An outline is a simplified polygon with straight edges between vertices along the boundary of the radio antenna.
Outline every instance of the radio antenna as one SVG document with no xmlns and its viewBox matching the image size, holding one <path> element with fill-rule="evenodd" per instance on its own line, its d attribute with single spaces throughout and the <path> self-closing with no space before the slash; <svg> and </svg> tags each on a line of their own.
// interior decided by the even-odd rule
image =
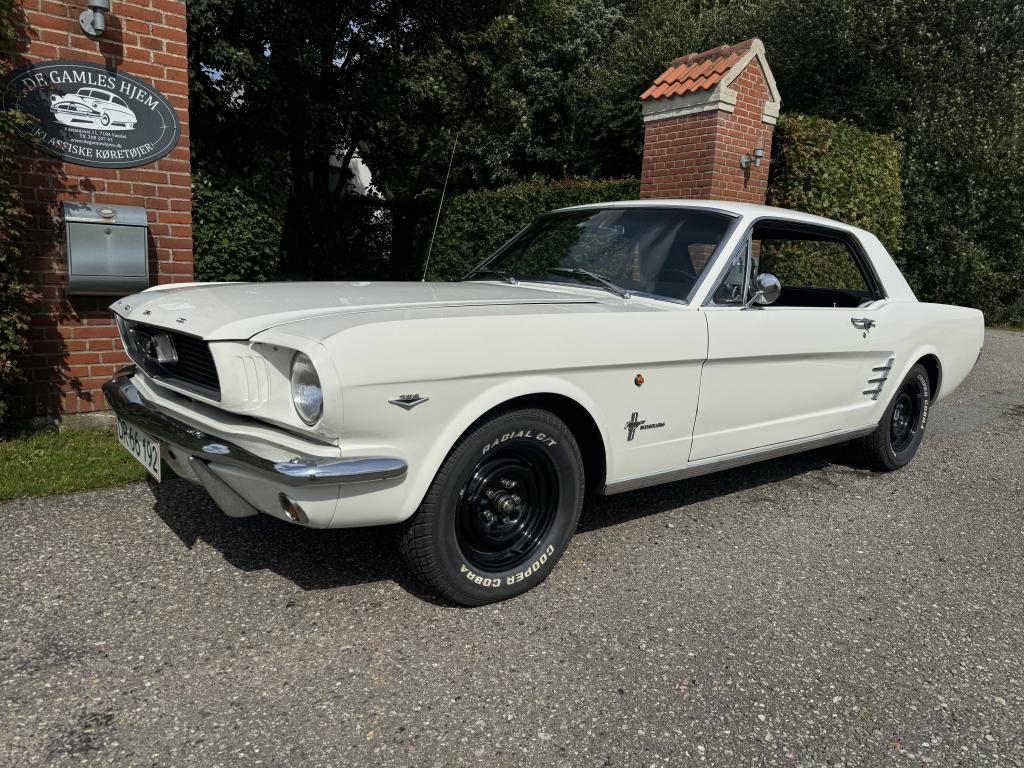
<svg viewBox="0 0 1024 768">
<path fill-rule="evenodd" d="M 441 198 L 439 204 L 424 266 L 421 282 L 425 282 L 429 264 L 432 248 L 436 234 L 442 210 L 455 153 L 460 133 L 457 131 L 453 144 L 447 171 L 442 190 Z"/>
</svg>

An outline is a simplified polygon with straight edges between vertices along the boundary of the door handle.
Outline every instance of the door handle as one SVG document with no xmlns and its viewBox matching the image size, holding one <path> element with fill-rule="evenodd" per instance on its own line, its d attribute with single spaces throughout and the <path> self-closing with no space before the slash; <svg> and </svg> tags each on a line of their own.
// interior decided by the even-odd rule
<svg viewBox="0 0 1024 768">
<path fill-rule="evenodd" d="M 851 318 L 851 322 L 854 327 L 866 331 L 877 325 L 873 319 L 867 318 L 855 318 Z"/>
</svg>

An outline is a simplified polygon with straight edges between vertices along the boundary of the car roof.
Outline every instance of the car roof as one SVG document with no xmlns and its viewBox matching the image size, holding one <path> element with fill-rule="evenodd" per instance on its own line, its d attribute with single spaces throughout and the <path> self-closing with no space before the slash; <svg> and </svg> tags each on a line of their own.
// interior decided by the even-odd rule
<svg viewBox="0 0 1024 768">
<path fill-rule="evenodd" d="M 87 87 L 79 90 L 88 90 L 92 92 L 102 94 L 111 97 L 116 96 L 113 93 L 103 89 L 94 87 Z"/>
<path fill-rule="evenodd" d="M 800 223 L 839 228 L 850 231 L 864 231 L 854 226 L 832 219 L 789 209 L 758 204 L 721 200 L 698 200 L 674 198 L 661 198 L 657 199 L 631 200 L 580 205 L 563 208 L 557 211 L 588 210 L 606 208 L 632 207 L 645 208 L 685 208 L 711 210 L 745 218 L 749 220 L 764 218 L 780 219 Z"/>
</svg>

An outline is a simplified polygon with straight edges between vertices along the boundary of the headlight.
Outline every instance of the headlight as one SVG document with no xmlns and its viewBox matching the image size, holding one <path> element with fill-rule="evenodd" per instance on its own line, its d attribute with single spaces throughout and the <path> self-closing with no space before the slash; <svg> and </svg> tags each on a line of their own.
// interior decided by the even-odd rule
<svg viewBox="0 0 1024 768">
<path fill-rule="evenodd" d="M 323 395 L 318 375 L 312 362 L 307 355 L 298 352 L 293 359 L 290 378 L 292 399 L 296 411 L 300 418 L 308 425 L 314 424 L 321 418 L 323 410 Z"/>
</svg>

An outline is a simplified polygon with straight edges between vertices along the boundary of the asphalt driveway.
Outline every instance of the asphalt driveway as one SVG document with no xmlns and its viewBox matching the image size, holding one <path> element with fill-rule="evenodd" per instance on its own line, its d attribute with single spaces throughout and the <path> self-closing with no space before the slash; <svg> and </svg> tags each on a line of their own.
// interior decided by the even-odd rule
<svg viewBox="0 0 1024 768">
<path fill-rule="evenodd" d="M 990 332 L 979 368 L 954 396 L 933 411 L 922 451 L 908 469 L 887 476 L 851 469 L 833 449 L 593 502 L 585 509 L 582 529 L 547 583 L 519 599 L 471 611 L 436 604 L 417 591 L 395 555 L 391 530 L 307 531 L 266 518 L 228 520 L 201 491 L 181 481 L 0 504 L 0 765 L 279 766 L 681 766 L 1024 765 L 1024 334 Z"/>
</svg>

